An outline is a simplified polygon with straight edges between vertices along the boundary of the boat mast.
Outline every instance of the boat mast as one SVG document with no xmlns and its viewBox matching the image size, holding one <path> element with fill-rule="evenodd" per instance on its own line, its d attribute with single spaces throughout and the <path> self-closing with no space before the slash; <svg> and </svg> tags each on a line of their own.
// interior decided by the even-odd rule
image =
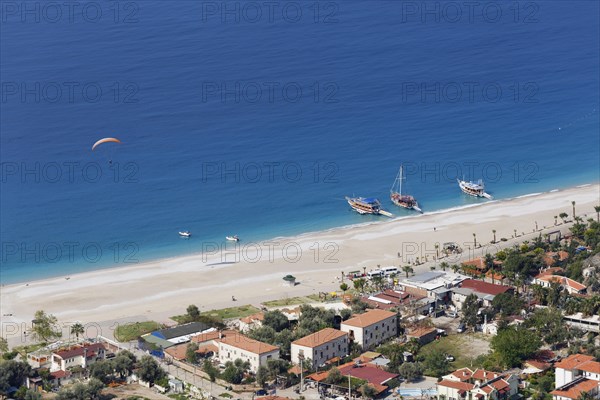
<svg viewBox="0 0 600 400">
<path fill-rule="evenodd" d="M 402 181 L 404 180 L 403 171 L 403 164 L 401 164 L 399 175 L 400 174 L 399 191 L 399 193 L 402 197 Z"/>
</svg>

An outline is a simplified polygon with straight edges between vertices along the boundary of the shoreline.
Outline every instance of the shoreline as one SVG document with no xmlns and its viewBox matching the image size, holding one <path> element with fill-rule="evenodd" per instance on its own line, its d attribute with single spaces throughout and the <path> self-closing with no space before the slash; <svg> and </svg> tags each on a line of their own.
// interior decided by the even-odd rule
<svg viewBox="0 0 600 400">
<path fill-rule="evenodd" d="M 266 246 L 267 241 L 251 243 L 256 248 L 243 250 L 243 241 L 236 251 L 212 254 L 199 253 L 125 266 L 120 266 L 73 274 L 66 281 L 65 276 L 5 285 L 0 290 L 0 314 L 13 314 L 2 319 L 8 323 L 29 323 L 35 311 L 41 309 L 56 316 L 61 321 L 80 321 L 85 323 L 134 319 L 166 319 L 170 316 L 183 313 L 189 304 L 197 304 L 202 311 L 245 304 L 258 304 L 264 300 L 298 296 L 339 289 L 341 272 L 375 268 L 379 264 L 405 265 L 419 255 L 435 254 L 435 244 L 452 241 L 459 243 L 465 252 L 455 259 L 444 258 L 436 261 L 454 263 L 508 247 L 546 232 L 569 229 L 570 223 L 554 223 L 554 216 L 562 212 L 572 215 L 571 201 L 576 200 L 576 215 L 596 217 L 594 206 L 600 204 L 600 184 L 587 184 L 572 188 L 485 202 L 452 209 L 380 221 L 350 225 L 288 237 L 273 238 L 269 241 L 278 245 Z M 282 277 L 288 274 L 296 275 L 300 284 L 294 287 L 284 287 Z M 413 267 L 416 273 L 425 271 L 437 262 L 431 261 Z M 493 229 L 497 230 L 497 243 L 490 245 Z M 472 249 L 474 232 L 481 247 Z M 235 294 L 238 301 L 234 303 L 230 297 Z M 512 237 L 516 228 L 517 238 Z M 536 221 L 540 228 L 535 231 Z"/>
<path fill-rule="evenodd" d="M 324 229 L 304 232 L 296 235 L 285 236 L 277 236 L 264 240 L 244 242 L 240 240 L 239 245 L 243 247 L 248 245 L 279 241 L 289 242 L 295 240 L 301 240 L 328 233 L 333 234 L 343 231 L 354 229 L 358 229 L 385 224 L 397 223 L 401 221 L 426 217 L 426 216 L 450 214 L 452 212 L 474 208 L 487 206 L 491 204 L 501 204 L 520 199 L 541 196 L 548 194 L 568 191 L 595 186 L 599 186 L 599 199 L 600 197 L 600 182 L 595 183 L 588 183 L 575 186 L 564 189 L 554 189 L 544 192 L 531 193 L 508 198 L 487 200 L 479 199 L 482 202 L 457 206 L 421 213 L 416 212 L 412 215 L 397 216 L 389 219 L 382 216 L 380 220 L 348 224 Z M 6 283 L 2 283 L 1 288 L 8 288 L 21 285 L 45 282 L 74 277 L 80 277 L 86 275 L 91 275 L 102 272 L 112 272 L 121 270 L 131 270 L 160 263 L 165 263 L 179 261 L 185 261 L 186 259 L 202 257 L 205 252 L 201 251 L 198 251 L 187 254 L 161 257 L 134 263 L 126 264 L 113 264 L 95 269 L 67 274 L 60 274 L 33 280 L 27 279 Z M 208 241 L 204 242 L 200 241 L 201 245 L 217 243 Z M 229 244 L 224 241 L 218 244 Z"/>
</svg>

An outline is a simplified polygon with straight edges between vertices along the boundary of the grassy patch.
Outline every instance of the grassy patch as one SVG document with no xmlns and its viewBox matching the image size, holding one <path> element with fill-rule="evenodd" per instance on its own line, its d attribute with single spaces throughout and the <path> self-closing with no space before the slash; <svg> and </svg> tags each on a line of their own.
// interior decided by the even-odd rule
<svg viewBox="0 0 600 400">
<path fill-rule="evenodd" d="M 436 350 L 455 357 L 455 361 L 451 363 L 452 369 L 459 369 L 465 367 L 476 367 L 474 362 L 477 357 L 482 354 L 487 354 L 489 350 L 487 345 L 489 338 L 482 334 L 471 334 L 462 334 L 450 335 L 430 343 L 422 347 L 419 353 L 426 356 L 428 353 Z"/>
<path fill-rule="evenodd" d="M 34 352 L 41 348 L 45 347 L 48 343 L 39 343 L 35 344 L 19 346 L 15 346 L 12 350 L 20 354 L 25 358 L 26 358 L 26 354 L 29 353 Z"/>
<path fill-rule="evenodd" d="M 233 396 L 231 394 L 227 393 L 222 393 L 218 396 L 224 398 L 233 398 Z"/>
<path fill-rule="evenodd" d="M 310 296 L 304 297 L 297 297 L 285 298 L 276 300 L 268 301 L 261 303 L 266 307 L 277 307 L 294 305 L 298 305 L 312 303 L 316 301 Z M 318 295 L 317 298 L 318 300 Z"/>
<path fill-rule="evenodd" d="M 144 334 L 149 333 L 155 330 L 162 328 L 162 325 L 157 322 L 153 321 L 146 321 L 140 322 L 130 323 L 118 326 L 114 333 L 116 339 L 121 342 L 126 342 L 137 339 L 140 336 Z"/>
<path fill-rule="evenodd" d="M 210 310 L 201 314 L 212 318 L 220 321 L 228 319 L 237 318 L 241 318 L 260 312 L 259 309 L 251 305 L 244 305 L 242 306 L 234 307 L 217 310 Z"/>
</svg>

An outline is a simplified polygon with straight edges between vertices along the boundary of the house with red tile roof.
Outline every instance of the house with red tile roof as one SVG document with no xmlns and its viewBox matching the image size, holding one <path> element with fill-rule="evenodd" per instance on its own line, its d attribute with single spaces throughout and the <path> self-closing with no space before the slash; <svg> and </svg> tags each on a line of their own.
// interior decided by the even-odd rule
<svg viewBox="0 0 600 400">
<path fill-rule="evenodd" d="M 256 372 L 259 366 L 266 366 L 269 360 L 279 359 L 279 347 L 278 347 L 249 338 L 238 332 L 229 332 L 221 335 L 218 341 L 218 347 L 219 361 L 224 364 L 228 361 L 234 361 L 239 358 L 243 361 L 249 361 L 251 371 Z"/>
<path fill-rule="evenodd" d="M 485 306 L 490 306 L 496 295 L 503 293 L 511 292 L 515 289 L 509 286 L 489 283 L 480 280 L 466 279 L 459 286 L 452 289 L 452 301 L 455 306 L 460 309 L 467 297 L 471 294 L 475 294 L 483 304 Z"/>
<path fill-rule="evenodd" d="M 510 398 L 518 393 L 518 377 L 515 375 L 492 372 L 481 369 L 473 371 L 468 368 L 463 368 L 443 377 L 441 381 L 437 383 L 438 393 L 438 398 L 459 400 L 463 399 L 492 400 L 500 400 Z"/>
<path fill-rule="evenodd" d="M 590 379 L 595 381 L 598 383 L 600 380 L 600 363 L 594 360 L 593 356 L 578 354 L 573 354 L 555 363 L 555 384 L 556 388 L 559 388 L 570 383 L 580 378 Z"/>
<path fill-rule="evenodd" d="M 374 309 L 358 315 L 341 323 L 340 330 L 349 334 L 349 340 L 354 341 L 364 349 L 372 348 L 398 335 L 398 315 L 393 312 Z"/>
<path fill-rule="evenodd" d="M 241 318 L 239 322 L 239 328 L 240 332 L 244 333 L 249 331 L 252 329 L 262 326 L 262 322 L 264 321 L 264 312 L 260 312 L 246 317 Z"/>
<path fill-rule="evenodd" d="M 312 364 L 305 364 L 314 368 L 324 364 L 329 360 L 336 358 L 340 358 L 344 357 L 348 354 L 349 348 L 348 333 L 331 328 L 326 328 L 319 331 L 301 338 L 291 343 L 291 361 L 295 364 L 299 365 L 301 360 L 311 360 Z"/>
<path fill-rule="evenodd" d="M 52 372 L 60 370 L 65 371 L 69 368 L 77 366 L 85 368 L 97 361 L 105 358 L 106 349 L 102 343 L 85 343 L 83 344 L 61 349 L 52 353 L 51 358 L 52 363 L 51 364 L 50 371 Z"/>
<path fill-rule="evenodd" d="M 562 251 L 554 252 L 546 252 L 543 257 L 543 260 L 546 266 L 551 267 L 555 266 L 556 264 L 565 260 L 569 258 L 569 253 L 561 250 Z"/>
<path fill-rule="evenodd" d="M 587 288 L 586 286 L 576 281 L 569 278 L 563 276 L 557 275 L 548 274 L 543 272 L 534 277 L 532 284 L 536 284 L 546 288 L 550 287 L 553 282 L 557 283 L 566 290 L 569 294 L 584 294 Z"/>
</svg>

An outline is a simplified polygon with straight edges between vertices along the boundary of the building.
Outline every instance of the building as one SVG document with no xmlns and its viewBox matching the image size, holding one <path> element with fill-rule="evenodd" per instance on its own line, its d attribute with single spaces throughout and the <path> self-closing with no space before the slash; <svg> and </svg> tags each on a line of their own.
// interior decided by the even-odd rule
<svg viewBox="0 0 600 400">
<path fill-rule="evenodd" d="M 578 354 L 573 354 L 555 363 L 555 386 L 558 388 L 571 382 L 581 377 L 593 380 L 597 383 L 600 381 L 600 363 L 595 361 L 593 356 Z"/>
<path fill-rule="evenodd" d="M 52 372 L 62 370 L 60 371 L 65 371 L 70 368 L 78 366 L 85 369 L 96 361 L 104 359 L 106 351 L 104 345 L 100 343 L 95 343 L 91 344 L 87 343 L 86 344 L 74 346 L 70 348 L 57 351 L 52 353 L 51 358 L 51 364 L 50 371 Z"/>
<path fill-rule="evenodd" d="M 416 339 L 422 346 L 433 341 L 438 335 L 437 329 L 433 327 L 418 327 L 409 330 L 406 335 L 408 340 L 412 339 Z"/>
<path fill-rule="evenodd" d="M 392 312 L 383 310 L 371 310 L 342 322 L 340 328 L 341 331 L 348 333 L 350 341 L 354 341 L 364 349 L 372 348 L 386 341 L 391 338 L 396 337 L 398 333 L 398 315 Z"/>
<path fill-rule="evenodd" d="M 432 300 L 434 309 L 437 305 L 446 303 L 450 300 L 451 294 L 451 288 L 458 286 L 463 281 L 468 278 L 467 276 L 450 272 L 434 271 L 419 274 L 399 281 L 400 289 L 407 293 L 419 296 L 423 296 Z"/>
<path fill-rule="evenodd" d="M 451 400 L 471 399 L 474 400 L 501 400 L 510 398 L 518 394 L 518 377 L 515 375 L 492 372 L 480 369 L 473 371 L 468 368 L 464 368 L 442 377 L 441 381 L 437 383 L 438 399 Z"/>
<path fill-rule="evenodd" d="M 158 330 L 151 333 L 152 336 L 169 342 L 173 344 L 186 343 L 190 341 L 192 337 L 208 331 L 214 331 L 215 329 L 204 323 L 200 322 L 194 322 L 175 326 L 175 327 Z"/>
<path fill-rule="evenodd" d="M 424 295 L 411 294 L 396 290 L 388 289 L 380 293 L 362 297 L 361 300 L 373 308 L 388 310 L 393 308 L 398 309 L 409 310 L 416 314 L 427 313 L 431 307 L 435 307 L 435 301 L 430 300 Z"/>
<path fill-rule="evenodd" d="M 461 282 L 460 287 L 456 287 L 452 289 L 452 303 L 459 309 L 461 309 L 464 302 L 470 294 L 475 294 L 484 306 L 490 306 L 495 296 L 499 294 L 514 291 L 510 286 L 500 285 L 490 283 L 478 280 L 471 279 L 467 279 Z"/>
<path fill-rule="evenodd" d="M 258 313 L 254 314 L 240 319 L 239 328 L 240 332 L 245 333 L 255 328 L 261 327 L 264 320 L 264 315 L 263 311 Z"/>
<path fill-rule="evenodd" d="M 594 315 L 586 317 L 581 313 L 576 313 L 576 314 L 564 316 L 563 318 L 564 322 L 574 327 L 590 332 L 595 332 L 600 333 L 600 315 Z"/>
<path fill-rule="evenodd" d="M 291 361 L 296 364 L 300 364 L 301 357 L 312 360 L 312 369 L 322 365 L 326 362 L 335 358 L 343 358 L 348 354 L 349 350 L 348 333 L 331 328 L 326 328 L 317 332 L 294 341 L 291 345 Z"/>
<path fill-rule="evenodd" d="M 553 282 L 557 283 L 562 287 L 570 294 L 585 294 L 587 287 L 580 283 L 564 276 L 556 275 L 549 274 L 545 272 L 540 273 L 533 279 L 532 284 L 536 284 L 544 287 L 549 288 Z"/>
<path fill-rule="evenodd" d="M 248 361 L 250 364 L 250 370 L 256 374 L 259 366 L 266 366 L 268 361 L 274 359 L 279 359 L 279 348 L 247 337 L 237 332 L 233 332 L 221 336 L 218 340 L 218 345 L 219 361 L 223 364 L 229 361 L 234 361 L 239 358 L 243 361 Z"/>
</svg>

